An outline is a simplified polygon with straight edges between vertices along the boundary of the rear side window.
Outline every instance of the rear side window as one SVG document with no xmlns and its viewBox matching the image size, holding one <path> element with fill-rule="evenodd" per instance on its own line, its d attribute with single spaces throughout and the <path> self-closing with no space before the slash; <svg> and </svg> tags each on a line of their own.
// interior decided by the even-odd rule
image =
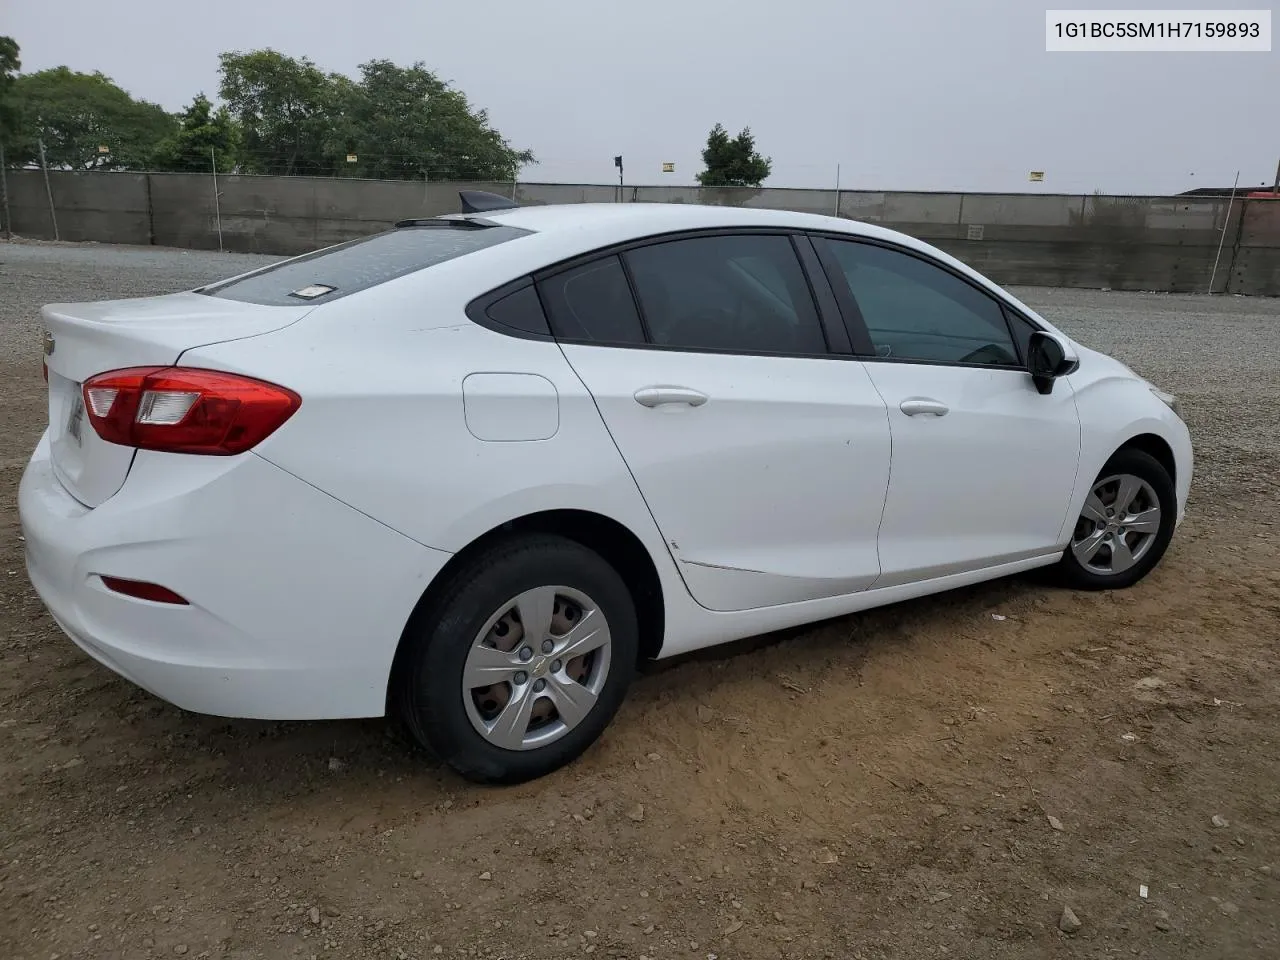
<svg viewBox="0 0 1280 960">
<path fill-rule="evenodd" d="M 348 242 L 269 267 L 244 277 L 220 282 L 200 288 L 197 292 L 221 298 L 265 305 L 294 306 L 310 303 L 323 303 L 370 288 L 413 272 L 530 234 L 528 230 L 507 226 L 458 226 L 445 222 L 439 225 L 405 227 Z"/>
<path fill-rule="evenodd" d="M 645 343 L 644 333 L 625 273 L 617 256 L 609 256 L 555 275 L 542 283 L 540 288 L 557 336 L 565 339 L 595 341 L 603 343 L 628 345 Z"/>
<path fill-rule="evenodd" d="M 490 320 L 504 327 L 532 334 L 550 335 L 551 331 L 535 288 L 531 284 L 505 296 L 489 305 L 485 313 Z"/>
<path fill-rule="evenodd" d="M 653 343 L 676 348 L 742 352 L 810 355 L 826 353 L 827 347 L 813 299 L 790 238 L 776 235 L 728 235 L 675 240 L 637 248 L 625 254 Z"/>
</svg>

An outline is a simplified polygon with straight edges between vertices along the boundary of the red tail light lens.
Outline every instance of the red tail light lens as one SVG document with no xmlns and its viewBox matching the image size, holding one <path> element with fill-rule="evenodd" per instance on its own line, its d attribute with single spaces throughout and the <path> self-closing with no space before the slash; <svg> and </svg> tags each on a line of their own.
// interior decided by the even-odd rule
<svg viewBox="0 0 1280 960">
<path fill-rule="evenodd" d="M 218 371 L 177 367 L 138 367 L 106 372 L 86 380 L 82 387 L 86 412 L 95 432 L 106 441 L 147 450 L 210 455 L 235 455 L 251 449 L 280 427 L 299 407 L 302 399 L 293 391 L 264 381 Z"/>
<path fill-rule="evenodd" d="M 188 601 L 180 595 L 169 589 L 158 584 L 115 577 L 105 575 L 101 575 L 100 579 L 109 590 L 123 595 L 158 603 L 166 603 L 176 605 L 189 605 Z"/>
</svg>

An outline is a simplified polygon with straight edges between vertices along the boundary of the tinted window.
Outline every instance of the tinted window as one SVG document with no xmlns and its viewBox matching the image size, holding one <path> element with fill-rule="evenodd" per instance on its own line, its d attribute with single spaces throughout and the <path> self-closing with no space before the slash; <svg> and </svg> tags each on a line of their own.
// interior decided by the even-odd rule
<svg viewBox="0 0 1280 960">
<path fill-rule="evenodd" d="M 833 240 L 827 241 L 849 285 L 878 354 L 882 357 L 923 361 L 979 363 L 1016 366 L 1020 361 L 999 303 L 952 274 L 917 257 L 870 244 Z"/>
<path fill-rule="evenodd" d="M 1007 311 L 1008 320 L 1013 331 L 1015 341 L 1018 345 L 1020 358 L 1025 365 L 1030 353 L 1030 341 L 1032 333 L 1038 328 L 1015 313 Z"/>
<path fill-rule="evenodd" d="M 630 288 L 619 259 L 613 255 L 558 274 L 541 284 L 540 288 L 557 336 L 570 339 L 626 344 L 644 343 L 645 339 Z"/>
<path fill-rule="evenodd" d="M 505 226 L 483 227 L 451 226 L 406 227 L 358 239 L 272 266 L 243 278 L 224 281 L 201 288 L 198 292 L 222 298 L 268 305 L 300 305 L 308 303 L 322 303 L 369 288 L 406 274 L 529 234 L 527 230 Z"/>
<path fill-rule="evenodd" d="M 532 285 L 528 285 L 492 303 L 485 312 L 489 319 L 500 325 L 529 333 L 549 335 L 550 329 L 536 290 Z"/>
<path fill-rule="evenodd" d="M 652 343 L 674 347 L 764 353 L 819 354 L 826 352 L 826 344 L 809 288 L 789 238 L 782 236 L 710 236 L 672 241 L 634 249 L 625 253 Z"/>
</svg>

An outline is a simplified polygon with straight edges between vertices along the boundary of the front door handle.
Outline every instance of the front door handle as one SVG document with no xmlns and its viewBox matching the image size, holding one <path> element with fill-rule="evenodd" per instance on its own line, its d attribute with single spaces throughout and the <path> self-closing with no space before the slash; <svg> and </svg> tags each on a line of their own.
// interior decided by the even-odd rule
<svg viewBox="0 0 1280 960">
<path fill-rule="evenodd" d="M 945 416 L 949 411 L 949 407 L 945 404 L 935 400 L 924 398 L 911 398 L 901 402 L 900 409 L 905 415 L 910 416 L 932 415 L 938 417 Z"/>
<path fill-rule="evenodd" d="M 690 388 L 671 386 L 656 386 L 639 389 L 635 392 L 634 399 L 642 405 L 651 408 L 666 404 L 686 404 L 692 407 L 697 407 L 707 402 L 708 396 L 696 390 Z"/>
</svg>

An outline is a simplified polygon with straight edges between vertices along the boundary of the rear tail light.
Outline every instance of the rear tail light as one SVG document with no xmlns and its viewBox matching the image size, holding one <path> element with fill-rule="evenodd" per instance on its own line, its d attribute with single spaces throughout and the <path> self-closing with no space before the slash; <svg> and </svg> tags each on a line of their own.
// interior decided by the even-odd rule
<svg viewBox="0 0 1280 960">
<path fill-rule="evenodd" d="M 101 575 L 100 580 L 109 590 L 124 595 L 153 602 L 180 605 L 190 605 L 187 600 L 170 589 L 154 583 Z"/>
<path fill-rule="evenodd" d="M 299 407 L 302 399 L 291 390 L 260 380 L 212 370 L 176 367 L 140 367 L 111 371 L 90 378 L 82 385 L 86 412 L 95 432 L 107 442 L 156 451 L 213 455 L 235 455 L 251 449 L 280 427 Z"/>
</svg>

